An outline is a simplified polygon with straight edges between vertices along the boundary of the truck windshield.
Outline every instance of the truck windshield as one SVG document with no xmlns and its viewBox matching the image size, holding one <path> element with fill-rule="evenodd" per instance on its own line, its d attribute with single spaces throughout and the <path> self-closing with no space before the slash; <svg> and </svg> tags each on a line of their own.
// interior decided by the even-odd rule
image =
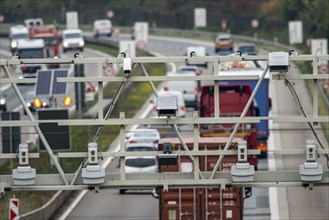
<svg viewBox="0 0 329 220">
<path fill-rule="evenodd" d="M 43 37 L 41 38 L 35 38 L 38 39 L 43 39 L 46 46 L 55 45 L 57 44 L 57 39 L 53 37 Z"/>
<path fill-rule="evenodd" d="M 37 48 L 33 49 L 20 49 L 18 52 L 19 56 L 24 59 L 25 58 L 45 58 L 44 53 L 44 52 L 43 48 Z"/>
</svg>

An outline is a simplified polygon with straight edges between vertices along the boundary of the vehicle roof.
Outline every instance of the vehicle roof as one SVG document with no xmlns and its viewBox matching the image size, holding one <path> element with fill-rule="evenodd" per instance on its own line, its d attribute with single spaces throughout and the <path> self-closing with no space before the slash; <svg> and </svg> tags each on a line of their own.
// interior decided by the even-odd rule
<svg viewBox="0 0 329 220">
<path fill-rule="evenodd" d="M 158 130 L 154 129 L 153 129 L 139 128 L 133 131 L 132 132 L 132 133 L 144 131 L 151 132 L 158 132 Z"/>
<path fill-rule="evenodd" d="M 153 148 L 157 145 L 153 143 L 127 143 L 126 146 L 126 148 L 133 147 L 148 147 Z"/>
<path fill-rule="evenodd" d="M 229 34 L 218 34 L 217 37 L 217 39 L 227 38 L 231 38 L 231 35 Z"/>
<path fill-rule="evenodd" d="M 44 41 L 45 40 L 39 39 L 27 39 L 29 40 L 23 39 L 21 39 L 17 41 L 17 48 L 20 49 L 34 48 L 43 47 L 45 46 Z"/>
<path fill-rule="evenodd" d="M 218 144 L 223 144 L 229 141 L 229 137 L 199 137 L 198 140 L 199 144 L 203 144 L 201 145 L 208 144 L 213 144 L 211 143 Z M 162 138 L 164 139 L 160 139 L 159 144 L 164 144 L 162 143 L 170 142 L 175 145 L 180 145 L 181 143 L 179 139 L 180 138 Z M 194 138 L 192 137 L 184 137 L 184 142 L 187 144 L 193 144 L 194 142 Z M 244 139 L 240 138 L 234 137 L 232 141 L 232 144 L 236 143 Z"/>
<path fill-rule="evenodd" d="M 64 34 L 75 33 L 82 33 L 82 30 L 80 29 L 66 29 L 65 30 L 64 29 L 62 33 Z"/>
<path fill-rule="evenodd" d="M 108 19 L 102 19 L 100 20 L 96 20 L 95 19 L 94 24 L 104 23 L 108 23 L 111 24 L 111 21 Z"/>
<path fill-rule="evenodd" d="M 10 32 L 21 33 L 28 33 L 28 28 L 22 25 L 18 25 L 10 27 Z"/>
<path fill-rule="evenodd" d="M 51 32 L 56 32 L 57 30 L 56 26 L 51 24 L 52 25 L 48 25 L 36 26 L 32 27 L 31 31 L 33 32 L 40 33 L 48 32 L 53 31 Z"/>
<path fill-rule="evenodd" d="M 172 90 L 168 91 L 162 90 L 163 91 L 159 91 L 158 94 L 159 95 L 172 95 L 179 96 L 183 96 L 183 93 L 180 91 Z"/>
</svg>

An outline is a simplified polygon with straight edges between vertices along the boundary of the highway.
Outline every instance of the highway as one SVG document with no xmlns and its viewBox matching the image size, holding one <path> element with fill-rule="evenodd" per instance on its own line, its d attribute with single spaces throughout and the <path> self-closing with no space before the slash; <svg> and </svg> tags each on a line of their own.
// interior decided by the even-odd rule
<svg viewBox="0 0 329 220">
<path fill-rule="evenodd" d="M 252 198 L 245 200 L 245 219 L 271 219 L 275 220 L 280 219 L 329 219 L 329 187 L 317 187 L 312 190 L 301 188 L 279 188 L 262 188 L 254 189 Z M 158 200 L 154 199 L 148 191 L 133 191 L 123 195 L 119 195 L 118 190 L 105 190 L 98 193 L 88 192 L 71 213 L 67 219 L 116 219 L 120 220 L 137 219 L 158 219 Z M 314 137 L 307 127 L 300 124 L 283 123 L 285 124 L 271 124 L 271 134 L 269 144 L 273 149 L 279 149 L 304 148 L 306 139 Z M 283 81 L 273 81 L 270 86 L 273 108 L 270 114 L 277 115 L 301 115 L 292 96 L 287 87 L 284 86 Z M 166 56 L 179 56 L 184 54 L 187 46 L 193 45 L 185 40 L 169 39 L 158 37 L 150 37 L 149 44 L 147 49 L 159 55 Z M 305 162 L 305 156 L 294 156 L 276 157 L 274 158 L 270 155 L 268 160 L 262 160 L 260 165 L 261 169 L 280 170 L 298 169 L 299 165 Z M 303 81 L 296 81 L 295 86 L 300 99 L 310 116 L 312 113 L 311 102 Z M 213 54 L 213 42 L 199 42 L 193 41 L 199 45 L 205 45 L 209 54 Z M 115 159 L 108 167 L 106 172 L 112 172 L 116 170 L 118 162 Z M 83 54 L 84 57 L 90 57 L 97 55 L 91 51 L 87 50 Z M 95 74 L 94 67 L 86 67 L 86 74 L 91 73 Z M 325 141 L 322 130 L 318 130 L 321 140 Z M 320 157 L 319 162 L 324 165 L 324 169 L 328 169 L 325 165 L 324 159 Z M 298 71 L 293 65 L 291 71 Z M 14 103 L 10 106 L 13 108 L 18 105 Z M 30 86 L 19 87 L 24 90 Z M 323 144 L 328 147 L 328 142 Z M 68 56 L 73 54 L 68 53 Z"/>
<path fill-rule="evenodd" d="M 312 190 L 301 188 L 271 188 L 254 188 L 252 198 L 245 200 L 244 219 L 270 219 L 274 220 L 283 219 L 329 219 L 328 207 L 329 207 L 329 187 L 319 187 Z M 126 195 L 119 195 L 117 190 L 110 190 L 98 193 L 88 192 L 86 196 L 80 202 L 67 219 L 116 219 L 120 220 L 133 219 L 158 219 L 158 201 L 152 198 L 150 194 L 134 193 L 129 193 Z M 269 142 L 272 149 L 304 148 L 306 139 L 313 137 L 307 127 L 300 124 L 271 124 L 271 134 Z M 283 81 L 271 82 L 271 95 L 273 104 L 272 115 L 301 115 L 288 89 L 283 85 Z M 158 55 L 168 56 L 183 55 L 187 46 L 194 45 L 184 40 L 167 39 L 159 37 L 150 37 L 149 42 L 148 49 Z M 300 157 L 292 156 L 274 158 L 270 155 L 269 160 L 270 170 L 294 169 L 298 169 L 299 165 L 305 162 L 304 156 Z M 306 109 L 311 115 L 310 100 L 303 81 L 296 82 L 296 89 L 304 105 L 310 107 Z M 212 47 L 212 43 L 196 42 L 198 44 L 207 46 L 207 51 L 211 55 Z M 267 161 L 260 161 L 260 169 L 268 169 Z M 115 160 L 107 171 L 115 170 Z M 325 140 L 321 131 L 319 132 L 321 140 Z M 121 204 L 119 209 L 117 209 L 117 201 Z M 323 157 L 320 163 L 325 164 Z M 292 71 L 298 71 L 294 66 Z M 124 202 L 120 203 L 124 197 Z"/>
</svg>

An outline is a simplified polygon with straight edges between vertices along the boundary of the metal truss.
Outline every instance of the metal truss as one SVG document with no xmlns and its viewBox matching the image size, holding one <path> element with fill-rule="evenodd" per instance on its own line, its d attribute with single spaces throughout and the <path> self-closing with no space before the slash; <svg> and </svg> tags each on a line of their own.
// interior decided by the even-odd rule
<svg viewBox="0 0 329 220">
<path fill-rule="evenodd" d="M 301 61 L 313 63 L 313 74 L 294 74 L 279 72 L 269 73 L 267 67 L 260 76 L 233 75 L 229 76 L 218 75 L 220 64 L 227 62 L 258 61 L 268 61 L 268 56 L 264 55 L 254 56 L 236 56 L 226 57 L 218 56 L 196 57 L 139 57 L 131 58 L 132 64 L 138 64 L 145 76 L 135 76 L 131 74 L 125 74 L 121 76 L 105 77 L 101 74 L 101 64 L 123 64 L 124 57 L 114 58 L 110 57 L 96 58 L 83 58 L 79 57 L 72 59 L 67 58 L 49 59 L 0 59 L 0 65 L 8 78 L 1 78 L 0 84 L 11 84 L 30 120 L 12 121 L 1 121 L 0 127 L 23 126 L 34 126 L 49 155 L 54 162 L 59 174 L 37 174 L 33 185 L 15 185 L 12 175 L 0 175 L 0 191 L 13 190 L 71 190 L 117 188 L 145 188 L 162 187 L 166 189 L 170 187 L 217 187 L 254 186 L 258 187 L 303 186 L 316 186 L 329 185 L 329 171 L 324 169 L 321 181 L 302 181 L 298 170 L 288 171 L 256 171 L 253 181 L 243 182 L 232 181 L 231 173 L 217 171 L 225 155 L 237 155 L 238 151 L 228 149 L 240 125 L 244 123 L 257 123 L 263 120 L 269 120 L 275 123 L 311 123 L 328 122 L 329 115 L 319 115 L 318 104 L 318 86 L 313 86 L 313 115 L 308 117 L 294 116 L 246 117 L 246 112 L 258 90 L 259 86 L 266 74 L 270 74 L 272 80 L 292 80 L 299 79 L 316 81 L 323 79 L 328 79 L 328 75 L 319 75 L 317 67 L 319 62 L 328 62 L 329 56 L 325 55 L 318 56 L 312 55 L 299 55 L 289 54 L 289 62 Z M 92 77 L 79 77 L 57 78 L 58 82 L 72 83 L 77 82 L 97 82 L 99 87 L 98 92 L 98 119 L 44 120 L 36 120 L 27 107 L 16 83 L 35 83 L 37 79 L 23 79 L 13 78 L 8 70 L 8 66 L 13 66 L 21 64 L 98 64 L 97 70 L 98 76 Z M 103 82 L 138 82 L 142 81 L 149 82 L 156 97 L 157 93 L 152 81 L 172 81 L 180 81 L 205 80 L 214 82 L 214 104 L 215 108 L 213 117 L 199 117 L 196 111 L 191 118 L 178 118 L 172 117 L 155 119 L 151 118 L 144 119 L 126 118 L 123 111 L 118 119 L 107 119 L 103 114 Z M 120 157 L 120 173 L 106 173 L 102 183 L 85 183 L 80 173 L 81 167 L 73 174 L 65 174 L 56 156 L 44 137 L 39 125 L 46 122 L 56 122 L 60 126 L 80 126 L 93 125 L 97 126 L 112 125 L 120 125 L 120 152 L 103 152 L 102 157 Z M 124 147 L 125 127 L 131 125 L 140 125 L 143 124 L 171 124 L 175 130 L 184 150 L 174 152 L 179 156 L 188 156 L 195 166 L 193 173 L 160 173 L 126 174 L 124 168 L 124 161 L 126 156 L 157 156 L 164 152 L 126 152 Z M 258 82 L 251 96 L 240 117 L 220 117 L 219 101 L 219 81 L 224 80 L 242 80 L 244 79 L 257 79 Z M 191 76 L 149 76 L 142 64 L 163 63 L 170 62 L 178 63 L 193 62 L 207 62 L 213 65 L 213 75 Z M 199 135 L 198 126 L 202 124 L 216 124 L 219 123 L 234 123 L 235 127 L 226 144 L 223 151 L 199 151 L 198 139 Z M 181 124 L 188 124 L 193 125 L 194 146 L 192 151 L 188 149 L 177 128 Z M 212 172 L 199 171 L 199 157 L 205 155 L 217 155 L 219 158 Z M 308 154 L 304 145 L 298 150 L 285 150 L 273 151 L 268 153 L 289 155 L 294 154 Z M 59 158 L 82 157 L 89 157 L 87 152 L 63 152 L 56 154 Z M 316 149 L 317 155 L 329 155 L 328 145 L 323 149 Z M 0 159 L 11 158 L 17 158 L 17 154 L 0 154 Z M 259 155 L 261 151 L 255 150 L 247 150 L 249 155 Z M 29 153 L 28 158 L 38 158 L 39 153 Z"/>
</svg>

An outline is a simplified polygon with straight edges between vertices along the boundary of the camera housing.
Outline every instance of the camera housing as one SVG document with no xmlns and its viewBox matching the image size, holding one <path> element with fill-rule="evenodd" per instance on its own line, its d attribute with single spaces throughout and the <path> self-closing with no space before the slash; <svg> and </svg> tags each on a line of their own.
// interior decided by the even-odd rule
<svg viewBox="0 0 329 220">
<path fill-rule="evenodd" d="M 130 74 L 132 70 L 132 65 L 131 58 L 123 58 L 123 70 L 125 74 Z"/>
<path fill-rule="evenodd" d="M 268 63 L 270 72 L 287 72 L 289 67 L 289 54 L 285 52 L 271 52 L 270 54 L 269 52 Z"/>
<path fill-rule="evenodd" d="M 159 117 L 163 116 L 168 117 L 175 117 L 177 114 L 178 109 L 177 98 L 176 96 L 161 96 L 157 98 L 156 107 L 157 112 Z"/>
</svg>

